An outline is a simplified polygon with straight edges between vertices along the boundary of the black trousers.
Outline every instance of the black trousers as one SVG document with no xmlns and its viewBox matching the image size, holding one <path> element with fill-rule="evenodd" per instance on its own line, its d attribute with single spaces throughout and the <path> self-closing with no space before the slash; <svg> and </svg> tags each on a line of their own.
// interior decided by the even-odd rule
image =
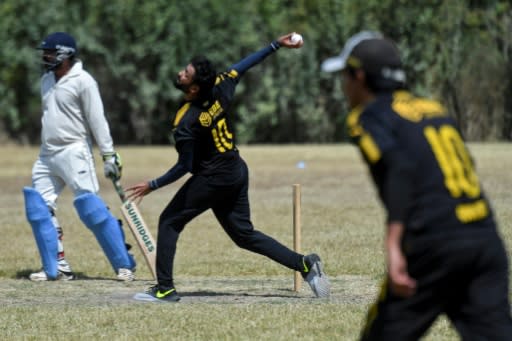
<svg viewBox="0 0 512 341">
<path fill-rule="evenodd" d="M 508 261 L 504 246 L 494 227 L 484 230 L 433 237 L 406 238 L 405 243 L 406 256 L 410 275 L 417 280 L 417 292 L 411 298 L 399 298 L 390 291 L 386 280 L 383 284 L 379 299 L 369 310 L 367 322 L 362 334 L 362 340 L 418 340 L 427 330 L 439 315 L 444 313 L 453 324 L 463 340 L 512 340 L 512 328 L 511 309 L 508 298 L 509 292 Z"/>
<path fill-rule="evenodd" d="M 265 256 L 291 269 L 298 271 L 302 268 L 302 255 L 291 250 L 267 235 L 254 229 L 250 219 L 250 208 L 248 196 L 248 169 L 243 159 L 240 163 L 240 169 L 235 172 L 237 178 L 232 180 L 230 184 L 223 185 L 214 177 L 209 177 L 197 175 L 192 176 L 179 190 L 161 214 L 159 221 L 157 244 L 157 258 L 156 262 L 158 282 L 161 287 L 173 287 L 173 264 L 176 251 L 176 245 L 180 234 L 188 222 L 208 209 L 212 209 L 214 215 L 230 238 L 240 247 Z"/>
</svg>

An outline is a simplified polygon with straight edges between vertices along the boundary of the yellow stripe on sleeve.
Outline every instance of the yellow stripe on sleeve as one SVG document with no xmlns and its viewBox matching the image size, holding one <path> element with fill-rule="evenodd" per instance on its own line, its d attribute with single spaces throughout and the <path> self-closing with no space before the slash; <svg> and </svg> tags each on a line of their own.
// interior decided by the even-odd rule
<svg viewBox="0 0 512 341">
<path fill-rule="evenodd" d="M 367 133 L 363 133 L 359 141 L 359 145 L 369 162 L 373 164 L 380 160 L 381 156 L 381 152 L 379 148 L 371 136 Z"/>
<path fill-rule="evenodd" d="M 362 128 L 359 123 L 359 118 L 363 110 L 363 106 L 359 106 L 355 108 L 347 115 L 346 122 L 348 128 L 348 132 L 351 137 L 355 138 L 359 137 L 362 133 Z"/>
<path fill-rule="evenodd" d="M 182 106 L 178 111 L 174 120 L 174 124 L 173 122 L 174 127 L 177 127 L 179 123 L 183 117 L 186 112 L 187 112 L 189 108 L 191 103 L 189 102 L 188 102 Z"/>
</svg>

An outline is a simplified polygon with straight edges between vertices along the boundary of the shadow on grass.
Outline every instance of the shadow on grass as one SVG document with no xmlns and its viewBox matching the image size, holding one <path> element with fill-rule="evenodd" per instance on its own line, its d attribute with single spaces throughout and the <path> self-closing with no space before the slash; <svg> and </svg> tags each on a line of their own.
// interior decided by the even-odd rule
<svg viewBox="0 0 512 341">
<path fill-rule="evenodd" d="M 237 292 L 207 291 L 190 291 L 186 292 L 179 292 L 180 297 L 188 297 L 192 298 L 197 297 L 220 297 L 224 296 L 231 297 L 252 297 L 277 298 L 281 298 L 300 299 L 301 297 L 294 294 L 286 294 L 264 293 L 257 293 Z"/>
<path fill-rule="evenodd" d="M 81 272 L 73 272 L 75 276 L 76 277 L 72 280 L 105 280 L 109 281 L 116 280 L 115 278 L 111 277 L 97 277 L 87 276 L 85 273 Z M 29 279 L 30 274 L 41 271 L 41 269 L 24 269 L 26 270 L 21 270 L 16 272 L 16 275 L 11 278 L 16 279 Z"/>
</svg>

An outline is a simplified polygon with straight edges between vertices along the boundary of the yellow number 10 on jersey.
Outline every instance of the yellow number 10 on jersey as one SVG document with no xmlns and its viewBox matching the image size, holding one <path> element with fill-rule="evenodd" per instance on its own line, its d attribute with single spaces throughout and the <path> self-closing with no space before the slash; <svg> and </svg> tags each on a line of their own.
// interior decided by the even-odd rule
<svg viewBox="0 0 512 341">
<path fill-rule="evenodd" d="M 227 150 L 233 149 L 233 136 L 231 132 L 229 132 L 225 117 L 217 122 L 216 126 L 211 130 L 214 142 L 216 147 L 219 152 L 223 153 Z"/>
<path fill-rule="evenodd" d="M 424 133 L 431 146 L 445 178 L 445 184 L 453 198 L 458 198 L 464 194 L 471 198 L 477 198 L 480 194 L 480 187 L 478 179 L 473 167 L 472 162 L 460 135 L 456 129 L 449 125 L 443 125 L 438 130 L 431 126 L 426 127 Z"/>
<path fill-rule="evenodd" d="M 459 133 L 453 126 L 448 125 L 444 125 L 437 129 L 432 126 L 427 126 L 424 131 L 425 136 L 430 144 L 444 176 L 444 181 L 445 185 L 452 197 L 458 198 L 465 194 L 469 198 L 478 198 L 481 193 L 480 185 L 468 152 Z M 488 216 L 489 212 L 488 206 L 484 200 L 480 199 L 469 203 L 464 203 L 457 205 L 455 213 L 459 220 L 465 223 L 480 220 Z"/>
</svg>

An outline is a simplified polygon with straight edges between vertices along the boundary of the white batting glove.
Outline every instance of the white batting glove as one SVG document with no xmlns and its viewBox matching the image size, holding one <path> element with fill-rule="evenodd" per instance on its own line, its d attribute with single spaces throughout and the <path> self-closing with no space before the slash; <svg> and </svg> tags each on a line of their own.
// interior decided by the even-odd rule
<svg viewBox="0 0 512 341">
<path fill-rule="evenodd" d="M 122 161 L 120 155 L 116 152 L 112 152 L 110 153 L 106 153 L 102 155 L 104 163 L 104 173 L 105 177 L 110 178 L 117 180 L 121 179 L 122 173 Z"/>
</svg>

